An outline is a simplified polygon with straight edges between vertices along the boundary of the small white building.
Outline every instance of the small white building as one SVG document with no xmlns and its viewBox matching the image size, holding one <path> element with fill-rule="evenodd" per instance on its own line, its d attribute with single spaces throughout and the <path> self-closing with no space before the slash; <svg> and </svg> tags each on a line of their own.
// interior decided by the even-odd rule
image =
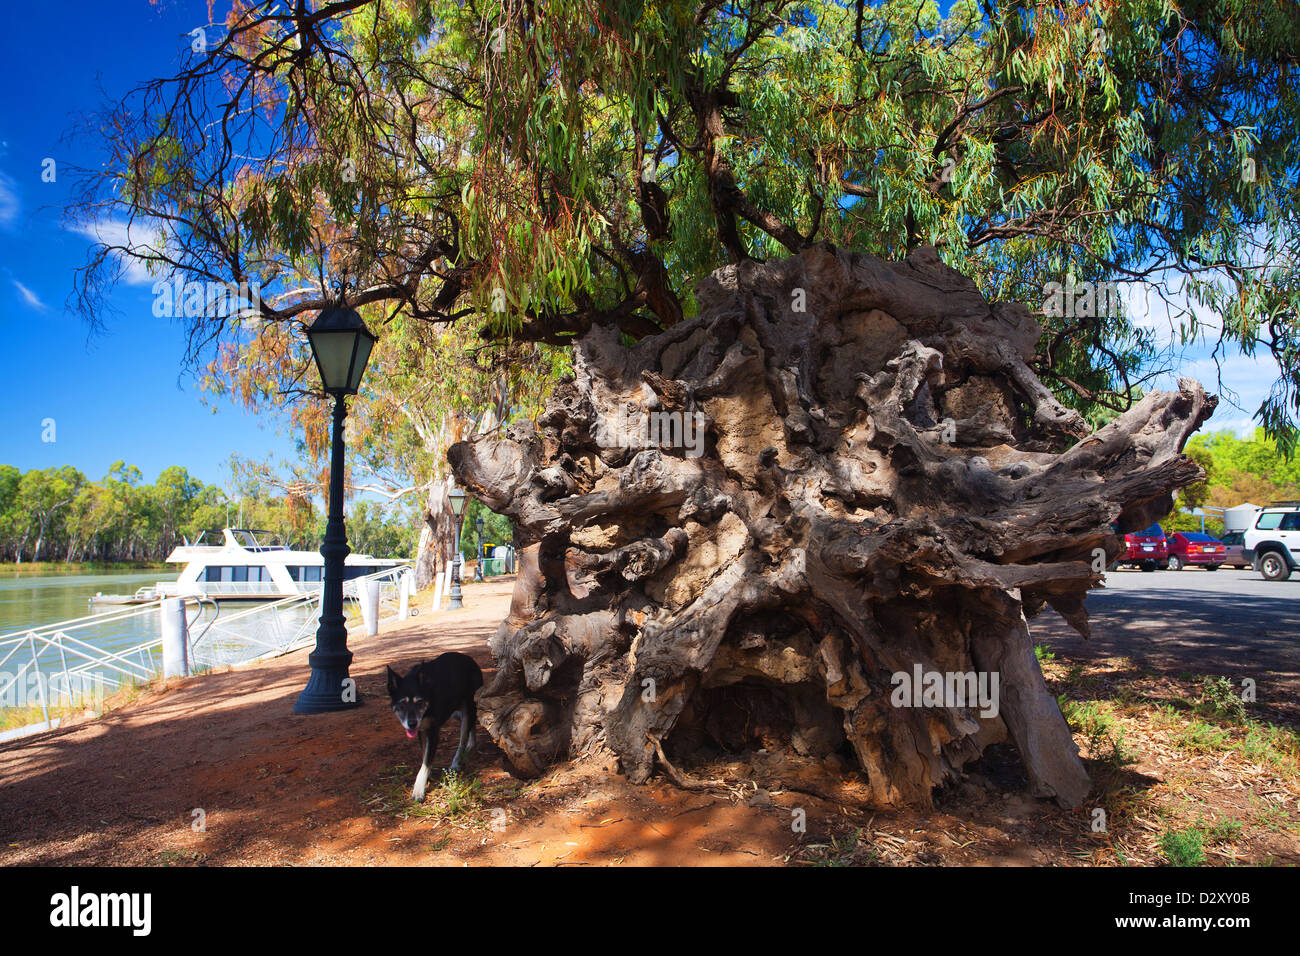
<svg viewBox="0 0 1300 956">
<path fill-rule="evenodd" d="M 1253 523 L 1255 514 L 1260 510 L 1261 506 L 1246 502 L 1232 508 L 1225 509 L 1224 516 L 1225 532 L 1243 531 L 1249 528 Z"/>
</svg>

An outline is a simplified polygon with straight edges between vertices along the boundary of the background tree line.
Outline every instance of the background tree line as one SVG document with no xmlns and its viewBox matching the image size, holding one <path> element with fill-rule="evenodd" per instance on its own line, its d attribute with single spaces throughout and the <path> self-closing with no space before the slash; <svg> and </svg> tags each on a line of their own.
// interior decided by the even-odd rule
<svg viewBox="0 0 1300 956">
<path fill-rule="evenodd" d="M 1212 507 L 1230 508 L 1247 502 L 1259 505 L 1300 500 L 1300 456 L 1288 458 L 1275 441 L 1266 436 L 1263 428 L 1257 428 L 1251 438 L 1243 438 L 1231 432 L 1220 431 L 1196 435 L 1188 442 L 1185 451 L 1206 470 L 1206 480 L 1181 490 L 1174 511 L 1162 524 L 1167 532 L 1201 530 L 1200 518 L 1181 512 L 1181 508 Z M 1206 532 L 1217 535 L 1223 531 L 1223 522 L 1218 519 L 1206 519 Z"/>
<path fill-rule="evenodd" d="M 67 466 L 22 471 L 10 465 L 0 465 L 0 561 L 18 563 L 33 561 L 74 562 L 161 562 L 176 545 L 195 540 L 200 531 L 230 526 L 265 529 L 292 546 L 315 551 L 324 536 L 325 515 L 311 497 L 293 493 L 271 494 L 247 477 L 235 479 L 230 489 L 204 483 L 179 466 L 165 467 L 153 484 L 146 484 L 140 469 L 118 460 L 101 480 L 93 481 L 75 467 Z M 354 551 L 389 557 L 411 556 L 418 532 L 416 516 L 384 508 L 376 502 L 364 499 L 353 502 L 348 515 L 349 541 Z"/>
</svg>

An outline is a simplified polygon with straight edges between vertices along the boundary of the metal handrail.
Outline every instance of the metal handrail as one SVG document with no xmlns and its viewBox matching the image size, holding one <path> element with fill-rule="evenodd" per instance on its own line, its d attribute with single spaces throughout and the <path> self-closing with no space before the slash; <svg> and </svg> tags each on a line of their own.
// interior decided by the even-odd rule
<svg viewBox="0 0 1300 956">
<path fill-rule="evenodd" d="M 118 609 L 53 623 L 26 628 L 0 635 L 0 644 L 12 638 L 20 638 L 32 632 L 67 630 L 103 623 L 112 623 L 118 620 L 141 615 L 150 610 L 157 610 L 161 604 L 160 599 L 145 604 L 126 606 Z"/>
<path fill-rule="evenodd" d="M 30 671 L 35 674 L 43 721 L 0 734 L 2 740 L 52 727 L 49 696 L 45 684 L 62 675 L 61 697 L 66 696 L 71 704 L 86 695 L 85 683 L 92 671 L 100 693 L 106 683 L 120 689 L 127 681 L 150 680 L 160 671 L 157 660 L 162 644 L 161 635 L 112 652 L 68 633 L 91 627 L 118 624 L 160 611 L 161 599 L 129 607 L 15 631 L 0 635 L 0 677 L 8 676 L 3 668 L 26 646 L 29 658 L 0 689 L 0 711 L 5 707 L 4 699 Z M 186 620 L 187 630 L 202 618 L 204 605 L 211 604 L 215 612 L 198 636 L 189 639 L 190 660 L 200 668 L 247 663 L 285 654 L 308 644 L 314 639 L 315 622 L 309 613 L 291 630 L 283 626 L 281 611 L 318 608 L 321 588 L 314 589 L 236 613 L 220 620 L 220 605 L 206 594 L 180 596 L 200 609 L 192 620 Z M 375 580 L 381 584 L 381 608 L 395 608 L 405 574 L 412 573 L 411 565 L 400 565 L 344 582 L 344 600 L 358 601 L 360 581 Z M 227 634 L 244 652 L 231 655 L 206 639 Z M 260 622 L 271 634 L 254 636 L 247 628 L 236 632 L 230 625 L 252 621 Z M 58 664 L 43 671 L 41 657 L 51 650 L 58 652 Z M 80 695 L 73 695 L 74 679 L 80 683 Z"/>
</svg>

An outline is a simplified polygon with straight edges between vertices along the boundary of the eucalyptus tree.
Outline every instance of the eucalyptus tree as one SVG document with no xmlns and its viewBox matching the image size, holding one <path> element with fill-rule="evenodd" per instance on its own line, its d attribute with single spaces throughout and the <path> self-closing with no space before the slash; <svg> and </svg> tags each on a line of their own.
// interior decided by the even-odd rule
<svg viewBox="0 0 1300 956">
<path fill-rule="evenodd" d="M 452 480 L 446 453 L 455 442 L 495 433 L 514 417 L 536 413 L 565 363 L 564 353 L 532 343 L 486 344 L 466 328 L 431 328 L 400 314 L 386 326 L 386 333 L 374 356 L 375 366 L 348 433 L 371 482 L 354 482 L 354 488 L 380 493 L 392 501 L 409 495 L 418 499 L 421 528 L 415 551 L 416 585 L 430 585 L 440 565 L 451 560 L 456 537 L 450 495 Z"/>
<path fill-rule="evenodd" d="M 1023 621 L 1049 603 L 1086 632 L 1083 595 L 1116 546 L 1112 531 L 1165 513 L 1171 491 L 1201 476 L 1180 448 L 1215 405 L 1194 382 L 1137 399 L 1155 346 L 1125 313 L 1119 282 L 1148 282 L 1183 315 L 1187 333 L 1274 354 L 1283 373 L 1258 418 L 1285 440 L 1297 415 L 1295 81 L 1300 11 L 1286 0 L 996 0 L 841 2 L 325 1 L 238 4 L 218 39 L 176 76 L 147 84 L 104 118 L 110 161 L 86 177 L 74 216 L 129 218 L 125 241 L 98 246 L 78 280 L 77 301 L 93 317 L 125 254 L 193 280 L 259 285 L 259 301 L 186 314 L 194 355 L 301 321 L 332 301 L 367 309 L 379 329 L 455 325 L 489 343 L 573 346 L 573 368 L 535 421 L 450 449 L 452 468 L 484 502 L 517 520 L 526 546 L 512 614 L 494 643 L 499 675 L 484 692 L 483 721 L 516 766 L 535 773 L 562 753 L 615 758 L 635 780 L 672 761 L 662 745 L 672 732 L 682 755 L 703 735 L 743 743 L 746 729 L 718 725 L 728 707 L 759 713 L 807 758 L 849 741 L 878 801 L 925 800 L 1002 729 L 1016 738 L 1036 791 L 1077 807 L 1088 785 L 1065 726 L 1038 673 Z M 946 705 L 930 716 L 878 707 L 891 672 L 940 663 L 1002 673 L 1013 690 L 1003 722 Z M 626 412 L 704 417 L 699 460 L 654 443 L 602 443 L 601 429 Z M 1081 411 L 1114 418 L 1091 437 Z M 1214 311 L 1208 329 L 1190 306 Z"/>
<path fill-rule="evenodd" d="M 449 496 L 452 481 L 445 454 L 454 442 L 497 430 L 512 417 L 536 411 L 565 363 L 564 352 L 532 343 L 486 343 L 465 327 L 429 326 L 399 313 L 386 323 L 384 336 L 371 354 L 369 371 L 349 417 L 345 436 L 350 449 L 346 484 L 349 492 L 378 494 L 392 503 L 419 500 L 420 533 L 414 556 L 417 585 L 430 585 L 440 564 L 451 559 L 456 534 Z M 280 405 L 302 392 L 300 383 L 310 359 L 294 346 L 295 332 L 286 324 L 267 323 L 242 341 L 225 343 L 205 371 L 204 382 L 213 393 L 232 397 L 250 408 Z M 241 462 L 240 466 L 268 486 L 279 487 L 295 499 L 305 499 L 324 487 L 328 476 L 329 422 L 328 408 L 320 402 L 290 401 L 287 413 L 298 442 L 300 461 L 278 470 L 267 463 Z"/>
<path fill-rule="evenodd" d="M 56 468 L 34 469 L 25 473 L 19 481 L 14 507 L 30 517 L 29 534 L 34 536 L 32 561 L 40 561 L 47 537 L 63 519 L 85 481 L 85 476 L 71 465 Z M 21 545 L 18 551 L 18 562 L 22 560 Z"/>
<path fill-rule="evenodd" d="M 0 556 L 18 552 L 19 536 L 25 532 L 25 523 L 20 512 L 15 507 L 22 475 L 22 471 L 11 465 L 0 464 Z"/>
<path fill-rule="evenodd" d="M 92 317 L 128 252 L 170 277 L 260 286 L 262 319 L 292 320 L 339 296 L 434 324 L 468 318 L 490 335 L 561 343 L 594 324 L 613 323 L 634 339 L 671 326 L 693 311 L 691 283 L 723 264 L 784 254 L 821 240 L 891 258 L 927 242 L 989 295 L 1042 307 L 1045 285 L 1146 279 L 1214 309 L 1226 340 L 1275 354 L 1285 375 L 1259 415 L 1269 429 L 1283 432 L 1295 413 L 1295 64 L 1300 15 L 1288 1 L 953 2 L 945 18 L 934 2 L 822 3 L 764 2 L 470 3 L 337 0 L 308 5 L 240 4 L 179 76 L 148 83 L 102 118 L 112 162 L 87 174 L 73 216 L 129 218 L 127 239 L 98 245 L 79 279 L 77 302 Z M 1034 367 L 1069 403 L 1125 403 L 1145 345 L 1112 306 L 1099 316 L 1094 301 L 1049 314 Z M 234 309 L 187 316 L 195 353 L 235 329 Z"/>
</svg>

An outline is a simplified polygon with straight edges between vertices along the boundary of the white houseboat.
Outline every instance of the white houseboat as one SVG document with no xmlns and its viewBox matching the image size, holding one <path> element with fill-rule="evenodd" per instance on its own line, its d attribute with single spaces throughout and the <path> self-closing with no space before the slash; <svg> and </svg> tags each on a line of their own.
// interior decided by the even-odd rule
<svg viewBox="0 0 1300 956">
<path fill-rule="evenodd" d="M 166 559 L 168 563 L 183 564 L 184 568 L 174 582 L 159 582 L 155 588 L 144 588 L 134 597 L 145 600 L 179 596 L 204 596 L 217 600 L 274 600 L 318 589 L 323 581 L 324 560 L 320 552 L 294 550 L 276 541 L 267 531 L 227 528 L 220 532 L 203 532 L 195 542 L 176 547 Z M 362 554 L 350 554 L 345 561 L 345 579 L 360 577 L 409 563 L 403 559 L 382 559 Z"/>
</svg>

